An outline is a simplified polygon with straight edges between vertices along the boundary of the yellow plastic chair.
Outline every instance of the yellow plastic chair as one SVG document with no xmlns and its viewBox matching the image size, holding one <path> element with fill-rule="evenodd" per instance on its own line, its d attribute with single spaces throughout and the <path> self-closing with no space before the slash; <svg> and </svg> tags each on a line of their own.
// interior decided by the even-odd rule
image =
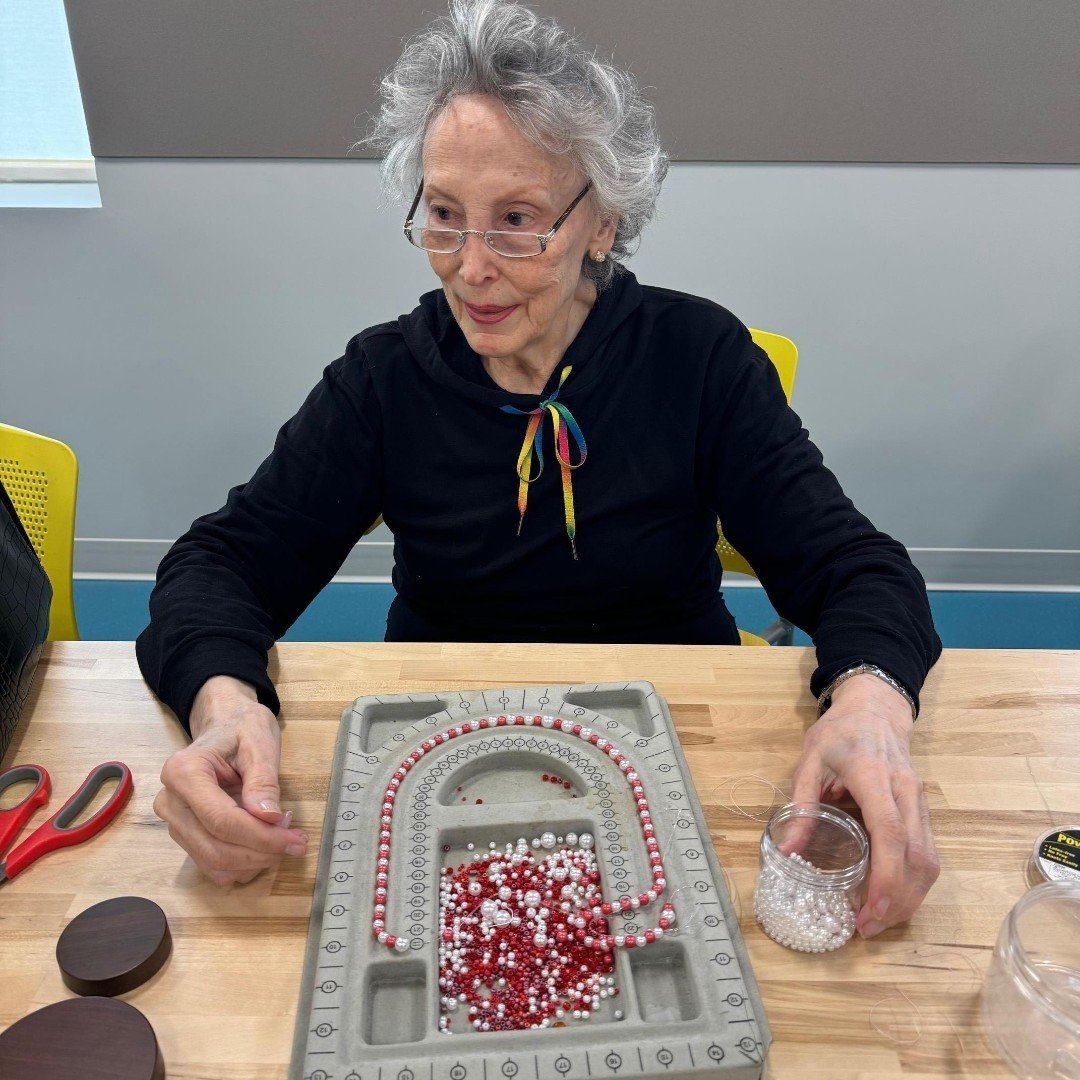
<svg viewBox="0 0 1080 1080">
<path fill-rule="evenodd" d="M 788 402 L 792 400 L 799 352 L 793 341 L 781 335 L 751 328 L 750 333 L 754 342 L 766 352 L 777 371 Z M 717 554 L 725 571 L 734 572 L 756 577 L 756 573 L 747 561 L 725 538 L 719 521 L 717 526 L 718 540 L 716 547 Z M 759 646 L 768 646 L 776 642 L 790 643 L 792 630 L 790 623 L 782 619 L 762 633 L 766 636 L 761 636 L 739 629 L 742 645 Z"/>
<path fill-rule="evenodd" d="M 77 459 L 71 449 L 62 442 L 0 423 L 0 477 L 52 585 L 53 595 L 50 609 L 49 640 L 79 640 L 73 599 L 73 550 L 78 471 Z"/>
</svg>

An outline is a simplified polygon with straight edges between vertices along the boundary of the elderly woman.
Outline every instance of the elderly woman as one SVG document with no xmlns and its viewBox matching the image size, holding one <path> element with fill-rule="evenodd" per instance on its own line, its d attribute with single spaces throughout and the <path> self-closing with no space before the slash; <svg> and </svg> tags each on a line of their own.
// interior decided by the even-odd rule
<svg viewBox="0 0 1080 1080">
<path fill-rule="evenodd" d="M 908 755 L 918 692 L 939 651 L 922 579 L 901 547 L 855 510 L 788 406 L 774 369 L 737 317 L 708 299 L 639 284 L 623 263 L 654 209 L 667 166 L 648 106 L 629 76 L 588 54 L 558 26 L 507 0 L 451 0 L 450 12 L 410 42 L 383 84 L 383 105 L 375 133 L 390 191 L 411 200 L 403 231 L 440 280 L 411 313 L 357 333 L 281 431 L 270 456 L 218 511 L 197 520 L 163 560 L 137 655 L 148 682 L 189 729 L 194 741 L 166 762 L 155 810 L 199 866 L 217 883 L 244 882 L 308 843 L 279 804 L 279 703 L 267 674 L 266 652 L 324 586 L 380 513 L 395 535 L 395 598 L 387 618 L 386 640 L 737 644 L 739 635 L 719 591 L 721 570 L 714 551 L 717 521 L 758 572 L 778 611 L 814 636 L 819 661 L 810 686 L 827 710 L 809 730 L 793 783 L 796 800 L 853 796 L 871 832 L 873 853 L 868 898 L 858 924 L 866 937 L 910 916 L 938 873 L 926 802 Z"/>
</svg>

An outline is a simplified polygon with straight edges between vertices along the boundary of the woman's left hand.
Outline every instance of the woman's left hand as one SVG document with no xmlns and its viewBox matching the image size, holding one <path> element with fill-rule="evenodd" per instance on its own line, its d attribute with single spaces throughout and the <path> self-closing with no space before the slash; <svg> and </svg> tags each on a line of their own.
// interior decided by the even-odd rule
<svg viewBox="0 0 1080 1080">
<path fill-rule="evenodd" d="M 792 802 L 834 801 L 849 792 L 860 808 L 871 842 L 871 861 L 866 901 L 858 915 L 857 928 L 865 939 L 908 919 L 916 911 L 940 872 L 922 781 L 914 771 L 910 758 L 910 742 L 913 726 L 910 706 L 903 696 L 873 675 L 861 674 L 847 679 L 835 690 L 830 707 L 805 735 L 803 752 L 794 772 Z"/>
</svg>

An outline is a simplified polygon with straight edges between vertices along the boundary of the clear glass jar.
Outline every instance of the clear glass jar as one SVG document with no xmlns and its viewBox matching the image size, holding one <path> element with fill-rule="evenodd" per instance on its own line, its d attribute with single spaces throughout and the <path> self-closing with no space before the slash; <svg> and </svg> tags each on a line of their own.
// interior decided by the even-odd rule
<svg viewBox="0 0 1080 1080">
<path fill-rule="evenodd" d="M 1020 899 L 1003 922 L 983 987 L 982 1010 L 985 1026 L 998 1052 L 1020 1077 L 1080 1078 L 1080 882 L 1059 881 L 1037 885 Z"/>
<path fill-rule="evenodd" d="M 779 808 L 770 818 L 760 841 L 760 868 L 755 893 L 755 915 L 765 933 L 777 942 L 795 950 L 809 952 L 828 952 L 843 946 L 853 935 L 869 861 L 869 843 L 863 828 L 849 813 L 824 803 L 789 803 Z"/>
</svg>

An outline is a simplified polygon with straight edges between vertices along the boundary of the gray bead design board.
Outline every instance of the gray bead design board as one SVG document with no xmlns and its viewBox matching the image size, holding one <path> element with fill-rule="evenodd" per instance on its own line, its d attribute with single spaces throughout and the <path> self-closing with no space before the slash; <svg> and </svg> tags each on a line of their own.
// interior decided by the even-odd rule
<svg viewBox="0 0 1080 1080">
<path fill-rule="evenodd" d="M 760 1080 L 771 1035 L 724 881 L 667 705 L 648 682 L 360 697 L 343 714 L 331 777 L 295 1030 L 290 1080 L 668 1080 L 690 1080 L 707 1075 L 728 1080 Z M 372 938 L 371 925 L 382 795 L 391 776 L 410 752 L 436 733 L 482 716 L 556 715 L 599 732 L 630 758 L 645 787 L 678 920 L 677 931 L 641 948 L 615 950 L 619 996 L 604 1002 L 589 1021 L 531 1032 L 438 1031 L 438 882 L 440 869 L 467 861 L 470 842 L 478 852 L 545 832 L 592 832 L 606 899 L 635 896 L 652 883 L 646 851 L 628 783 L 613 761 L 594 746 L 560 730 L 508 726 L 463 734 L 425 754 L 400 784 L 393 817 L 386 929 L 411 938 L 409 952 L 395 953 Z M 609 919 L 614 934 L 635 934 L 656 923 L 661 903 Z M 546 772 L 570 785 L 540 782 Z"/>
</svg>

